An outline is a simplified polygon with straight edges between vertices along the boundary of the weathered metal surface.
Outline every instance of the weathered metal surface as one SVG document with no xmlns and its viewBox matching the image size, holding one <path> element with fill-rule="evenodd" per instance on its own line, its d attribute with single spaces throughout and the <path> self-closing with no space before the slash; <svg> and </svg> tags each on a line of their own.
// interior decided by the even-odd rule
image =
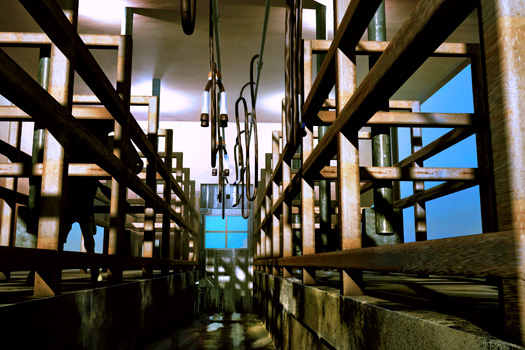
<svg viewBox="0 0 525 350">
<path fill-rule="evenodd" d="M 496 226 L 498 230 L 524 229 L 525 225 L 525 152 L 525 130 L 523 120 L 525 105 L 523 97 L 525 73 L 523 58 L 525 54 L 525 46 L 522 39 L 525 32 L 525 3 L 520 1 L 504 0 L 489 1 L 483 0 L 480 8 L 482 23 L 481 29 L 485 61 L 486 76 L 487 102 L 489 114 L 495 190 Z M 523 278 L 502 280 L 503 293 L 502 298 L 505 317 L 507 335 L 513 339 L 525 343 L 525 295 L 523 287 Z M 516 259 L 523 261 L 523 251 L 516 253 Z"/>
<path fill-rule="evenodd" d="M 304 178 L 301 182 L 301 229 L 302 251 L 303 255 L 316 253 L 315 220 L 315 215 L 314 211 L 315 203 L 315 198 L 314 183 L 309 183 Z M 305 53 L 303 61 L 304 71 L 303 75 L 304 81 L 304 91 L 307 95 L 312 84 L 312 59 L 310 42 L 305 41 L 303 50 Z M 305 129 L 306 134 L 302 139 L 301 151 L 302 151 L 301 157 L 303 162 L 309 157 L 313 149 L 313 130 Z M 315 284 L 315 271 L 310 271 L 303 268 L 303 284 Z"/>
<path fill-rule="evenodd" d="M 367 75 L 341 113 L 314 151 L 311 158 L 303 167 L 303 176 L 308 176 L 321 169 L 327 159 L 331 158 L 336 153 L 336 142 L 337 136 L 340 131 L 350 134 L 359 130 L 372 116 L 377 110 L 376 101 L 390 97 L 461 22 L 475 8 L 475 1 L 463 1 L 460 6 L 449 0 L 425 2 L 418 6 L 396 34 L 387 50 L 380 57 L 377 63 Z M 312 104 L 310 113 L 316 113 L 324 100 Z M 305 103 L 305 123 L 310 119 L 306 114 L 308 99 Z M 325 90 L 319 90 L 314 95 L 325 96 Z M 352 31 L 357 37 L 359 31 L 353 27 Z M 338 43 L 335 39 L 332 46 L 337 47 Z M 354 46 L 347 43 L 346 49 Z M 316 81 L 322 81 L 320 75 Z M 328 67 L 328 55 L 326 62 Z"/>
<path fill-rule="evenodd" d="M 427 239 L 426 207 L 425 202 L 416 202 L 414 205 L 414 215 L 415 237 L 415 241 L 426 241 Z M 412 154 L 414 154 L 421 150 L 423 145 L 422 132 L 421 128 L 411 128 L 411 148 Z M 424 181 L 413 181 L 413 193 L 416 194 L 420 193 L 424 191 L 425 187 Z M 423 160 L 419 160 L 413 163 L 413 167 L 424 167 Z M 413 107 L 419 109 L 419 103 Z"/>
<path fill-rule="evenodd" d="M 11 177 L 4 182 L 2 189 L 10 195 L 2 196 L 3 202 L 1 206 L 0 219 L 0 246 L 13 246 L 13 235 L 16 231 L 16 206 L 18 201 L 18 179 Z M 19 150 L 21 141 L 22 128 L 20 122 L 10 122 L 7 143 L 9 145 L 15 150 Z M 0 281 L 9 279 L 10 275 L 10 271 L 8 270 L 0 269 Z M 11 161 L 16 161 L 18 157 L 16 157 L 11 159 Z"/>
<path fill-rule="evenodd" d="M 451 181 L 455 180 L 460 181 L 479 181 L 479 172 L 477 168 L 449 168 L 417 167 L 407 167 L 403 168 L 397 167 L 359 167 L 360 181 L 386 180 L 405 181 Z M 320 172 L 319 177 L 323 179 L 338 179 L 338 170 L 336 166 L 326 166 Z"/>
<path fill-rule="evenodd" d="M 372 1 L 352 1 L 348 6 L 341 10 L 341 18 L 339 22 L 338 30 L 334 33 L 334 38 L 316 78 L 312 86 L 311 93 L 308 94 L 303 107 L 303 121 L 307 127 L 312 128 L 312 125 L 317 124 L 316 115 L 325 101 L 331 90 L 335 84 L 335 59 L 339 46 L 344 53 L 350 56 L 355 55 L 354 49 L 369 23 L 370 19 L 380 3 L 380 0 L 374 0 Z M 347 29 L 352 28 L 352 30 Z"/>
<path fill-rule="evenodd" d="M 285 257 L 292 256 L 292 242 L 291 207 L 285 202 L 281 201 L 282 211 L 282 228 L 283 232 L 282 241 L 282 256 Z M 282 147 L 283 151 L 279 161 L 282 171 L 282 193 L 284 193 L 285 189 L 289 186 L 291 178 L 291 173 L 290 164 L 282 160 L 284 155 L 284 149 L 286 146 L 286 125 L 284 117 L 285 116 L 284 101 L 283 99 L 282 104 Z M 286 278 L 293 277 L 290 269 L 283 268 L 283 277 Z M 274 204 L 274 207 L 279 204 L 279 200 L 282 195 L 281 195 Z"/>
<path fill-rule="evenodd" d="M 155 219 L 156 221 L 155 205 L 154 201 L 150 199 L 146 199 L 146 208 L 144 218 L 144 237 L 142 245 L 142 256 L 147 257 L 154 257 L 155 239 Z M 155 91 L 157 86 L 160 91 L 160 79 L 152 79 L 153 90 L 152 95 L 156 98 L 153 104 L 150 104 L 148 110 L 148 139 L 153 146 L 155 150 L 158 150 L 159 109 L 159 98 L 158 100 L 159 91 Z M 157 192 L 157 181 L 156 177 L 157 171 L 157 165 L 154 159 L 148 158 L 148 161 L 146 171 L 146 183 L 152 191 Z M 143 268 L 143 275 L 152 276 L 152 271 Z"/>
<path fill-rule="evenodd" d="M 442 43 L 431 55 L 431 57 L 466 57 L 470 56 L 472 52 L 479 49 L 479 44 L 467 43 L 450 43 Z M 390 44 L 390 41 L 365 41 L 361 40 L 356 46 L 355 49 L 357 55 L 368 55 L 372 53 L 383 53 Z M 314 53 L 324 52 L 328 51 L 332 43 L 332 40 L 311 40 L 312 44 L 312 49 Z"/>
<path fill-rule="evenodd" d="M 367 126 L 382 126 L 393 125 L 401 127 L 420 126 L 441 128 L 450 127 L 467 127 L 476 125 L 476 117 L 474 114 L 466 113 L 425 113 L 403 112 L 398 112 L 378 111 L 364 124 Z M 331 111 L 320 111 L 318 114 L 321 124 L 328 125 L 335 121 L 335 112 Z"/>
<path fill-rule="evenodd" d="M 52 44 L 51 39 L 44 33 L 9 32 L 0 32 L 0 46 L 34 47 L 40 47 Z M 79 34 L 80 37 L 86 46 L 92 49 L 102 48 L 107 49 L 117 49 L 119 44 L 119 35 L 91 34 Z"/>
<path fill-rule="evenodd" d="M 146 266 L 156 269 L 175 266 L 193 266 L 198 263 L 191 261 L 174 259 L 148 258 L 140 258 L 123 255 L 112 255 L 66 251 L 60 252 L 55 250 L 9 247 L 0 247 L 0 266 L 7 267 L 13 271 L 25 271 L 30 270 L 37 266 L 41 269 L 53 269 L 57 268 L 68 269 L 88 268 L 93 267 L 126 268 L 126 269 L 135 268 Z"/>
<path fill-rule="evenodd" d="M 163 213 L 162 218 L 162 235 L 161 254 L 161 258 L 173 258 L 173 251 L 169 248 L 172 246 L 170 241 L 171 227 L 171 219 L 168 213 Z M 172 168 L 173 134 L 173 130 L 165 130 L 164 137 L 164 147 L 166 155 L 164 160 L 168 168 Z M 163 190 L 163 198 L 166 203 L 171 206 L 171 180 L 167 179 L 164 183 Z M 191 221 L 190 224 L 194 224 Z"/>
<path fill-rule="evenodd" d="M 94 105 L 98 105 L 102 104 L 96 95 L 73 95 L 73 103 L 76 104 Z M 134 106 L 149 106 L 151 102 L 151 98 L 152 99 L 157 97 L 151 96 L 131 96 L 130 100 L 130 104 Z"/>
<path fill-rule="evenodd" d="M 403 234 L 403 221 L 401 213 L 401 209 L 394 208 L 392 211 L 393 213 L 391 221 L 392 229 L 393 232 L 390 234 L 378 233 L 376 225 L 376 213 L 375 208 L 364 208 L 362 212 L 362 243 L 363 247 L 382 246 L 392 244 L 398 244 L 403 243 L 404 239 Z"/>
<path fill-rule="evenodd" d="M 427 145 L 416 150 L 409 156 L 394 165 L 396 167 L 405 167 L 410 165 L 416 162 L 422 162 L 452 146 L 458 143 L 473 134 L 475 130 L 471 128 L 458 128 L 450 131 L 435 140 Z"/>
<path fill-rule="evenodd" d="M 275 215 L 272 215 L 272 243 L 273 251 L 272 255 L 274 258 L 281 257 L 281 240 L 280 223 L 279 216 Z M 278 131 L 272 131 L 272 174 L 274 178 L 276 173 L 278 172 L 279 150 L 279 135 Z M 272 189 L 272 206 L 275 206 L 280 195 L 279 190 L 279 185 L 274 180 L 270 182 Z"/>
<path fill-rule="evenodd" d="M 130 129 L 130 135 L 136 145 L 149 157 L 153 158 L 157 162 L 159 172 L 164 177 L 172 176 L 170 169 L 168 169 L 144 134 L 141 128 L 127 109 L 110 82 L 80 37 L 63 16 L 59 8 L 54 3 L 34 2 L 23 0 L 22 3 L 52 41 L 56 43 L 67 58 L 75 58 L 75 68 L 77 72 L 114 117 L 122 125 L 128 125 Z M 175 193 L 187 203 L 189 200 L 172 178 Z M 167 206 L 163 206 L 163 210 L 169 210 Z"/>
<path fill-rule="evenodd" d="M 272 201 L 271 194 L 272 184 L 270 180 L 273 172 L 272 169 L 272 153 L 266 153 L 265 158 L 265 165 L 266 169 L 265 178 L 261 180 L 263 180 L 263 188 L 268 189 L 268 191 L 263 191 L 266 193 L 264 201 L 265 201 L 266 211 L 268 218 L 268 223 L 265 227 L 266 233 L 266 247 L 267 257 L 273 257 L 273 245 L 272 247 L 273 239 L 273 225 L 271 225 L 273 221 L 274 216 L 270 214 L 272 207 Z"/>
<path fill-rule="evenodd" d="M 517 244 L 524 232 L 517 230 L 442 239 L 385 246 L 354 249 L 343 251 L 323 253 L 307 256 L 300 256 L 277 259 L 259 260 L 254 262 L 255 265 L 272 265 L 286 267 L 299 267 L 308 266 L 314 268 L 329 268 L 407 273 L 416 273 L 450 275 L 465 275 L 483 277 L 491 276 L 508 277 L 514 277 L 520 274 L 519 262 L 516 256 Z"/>
<path fill-rule="evenodd" d="M 452 181 L 448 181 L 441 184 L 430 188 L 418 193 L 404 198 L 394 202 L 394 207 L 402 209 L 408 208 L 418 202 L 424 202 L 439 198 L 460 191 L 467 189 L 476 185 L 478 183 L 474 182 Z"/>
<path fill-rule="evenodd" d="M 87 130 L 72 118 L 72 116 L 58 106 L 54 100 L 30 77 L 2 52 L 0 52 L 1 68 L 0 72 L 7 85 L 3 85 L 2 95 L 9 97 L 27 113 L 35 116 L 36 120 L 48 127 L 51 132 L 61 135 L 60 140 L 66 144 L 72 140 L 82 143 L 95 154 L 100 155 L 103 166 L 112 175 L 119 178 L 126 178 L 130 181 L 129 185 L 135 192 L 143 197 L 153 196 L 162 209 L 170 212 L 174 220 L 184 225 L 189 226 L 186 221 L 163 202 L 161 198 L 150 190 L 121 162 L 116 159 L 107 148 Z M 71 124 L 71 128 L 62 129 L 61 125 Z M 174 184 L 172 188 L 180 190 L 180 186 Z M 37 96 L 36 100 L 31 100 L 31 96 Z M 14 81 L 23 81 L 19 85 Z M 189 229 L 194 233 L 194 228 Z"/>
<path fill-rule="evenodd" d="M 361 227 L 359 163 L 359 154 L 357 134 L 350 136 L 339 133 L 337 137 L 337 165 L 336 169 L 338 177 L 337 186 L 339 209 L 338 219 L 339 237 L 341 244 L 340 249 L 344 250 L 362 247 L 361 232 Z M 346 104 L 355 92 L 357 85 L 357 67 L 355 57 L 355 52 L 346 53 L 347 57 L 340 51 L 335 52 L 335 67 L 336 79 L 335 83 L 336 99 L 336 109 L 337 119 Z M 341 270 L 341 295 L 360 295 L 362 291 L 359 285 L 360 273 Z M 350 11 L 345 9 L 349 6 L 353 6 L 354 2 L 350 2 L 346 0 L 335 1 L 334 14 L 336 26 L 336 36 L 344 30 L 344 21 Z M 371 6 L 375 6 L 375 2 Z M 325 135 L 321 141 L 327 136 Z"/>
<path fill-rule="evenodd" d="M 302 254 L 304 255 L 315 254 L 315 216 L 314 212 L 315 202 L 315 195 L 313 183 L 309 183 L 303 179 L 301 183 L 301 220 Z M 309 157 L 313 148 L 313 135 L 311 131 L 307 129 L 306 134 L 302 139 L 302 156 L 304 162 Z M 315 271 L 311 271 L 307 269 L 303 269 L 303 283 L 308 285 L 315 284 Z"/>
<path fill-rule="evenodd" d="M 42 181 L 41 185 L 38 230 L 37 249 L 61 250 L 60 246 L 65 239 L 66 230 L 65 219 L 67 189 L 65 185 L 67 174 L 67 162 L 64 158 L 65 154 L 64 146 L 46 129 L 43 159 Z M 51 59 L 48 92 L 66 111 L 71 112 L 72 104 L 74 73 L 74 61 L 70 62 L 66 56 L 56 46 L 52 44 L 50 56 Z M 34 282 L 34 297 L 54 296 L 60 292 L 61 269 L 40 269 L 36 271 Z M 66 0 L 61 3 L 63 9 L 58 8 L 65 21 L 76 31 L 78 16 L 78 0 Z"/>
</svg>

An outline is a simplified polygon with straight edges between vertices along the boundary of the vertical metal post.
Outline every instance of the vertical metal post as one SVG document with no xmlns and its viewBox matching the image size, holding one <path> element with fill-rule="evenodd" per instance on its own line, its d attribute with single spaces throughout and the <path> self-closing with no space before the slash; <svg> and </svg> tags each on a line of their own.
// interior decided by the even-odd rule
<svg viewBox="0 0 525 350">
<path fill-rule="evenodd" d="M 5 179 L 5 188 L 12 191 L 13 196 L 4 200 L 0 220 L 0 246 L 12 246 L 14 233 L 16 232 L 16 213 L 18 186 L 18 178 L 16 177 Z M 9 122 L 9 130 L 7 143 L 20 150 L 21 138 L 21 122 Z M 10 279 L 10 271 L 0 271 L 0 281 Z"/>
<path fill-rule="evenodd" d="M 338 224 L 342 250 L 362 247 L 361 236 L 360 184 L 359 167 L 358 134 L 349 136 L 339 133 L 337 139 L 337 164 L 338 180 L 337 185 L 339 200 L 339 207 Z M 338 49 L 336 56 L 336 118 L 355 91 L 357 86 L 356 61 L 355 53 L 349 58 Z M 360 285 L 362 277 L 361 272 L 341 270 L 341 294 L 346 296 L 363 294 Z M 336 0 L 334 6 L 334 30 L 336 30 L 341 22 L 348 6 L 350 0 Z"/>
<path fill-rule="evenodd" d="M 170 259 L 170 250 L 171 220 L 171 216 L 169 212 L 164 212 L 162 216 L 162 233 L 161 256 L 163 258 Z M 173 146 L 173 129 L 166 129 L 164 134 L 165 140 L 164 139 L 165 148 L 165 163 L 168 169 L 172 170 Z M 164 200 L 167 204 L 171 206 L 171 184 L 171 180 L 169 179 L 164 182 L 163 194 Z M 167 269 L 162 271 L 163 274 L 166 274 L 170 271 Z"/>
<path fill-rule="evenodd" d="M 66 193 L 64 184 L 67 180 L 67 161 L 64 148 L 49 131 L 46 131 L 43 161 L 40 216 L 38 226 L 38 234 L 37 249 L 43 249 L 62 250 L 61 238 L 66 234 L 64 220 L 66 207 L 65 203 Z M 62 105 L 71 112 L 72 108 L 72 101 L 74 74 L 74 62 L 70 62 L 55 45 L 51 45 L 51 52 L 49 93 Z M 54 296 L 60 293 L 61 269 L 58 265 L 56 269 L 48 270 L 37 270 L 35 274 L 34 297 L 40 297 Z M 78 0 L 63 0 L 58 2 L 76 31 L 78 15 Z"/>
<path fill-rule="evenodd" d="M 300 208 L 296 206 L 297 214 L 294 213 L 293 201 L 291 207 L 290 205 L 290 210 L 292 214 L 292 251 L 294 256 L 298 256 L 303 254 L 302 249 L 302 236 L 301 229 L 296 227 L 300 227 L 301 223 L 301 215 L 299 214 Z M 294 171 L 300 169 L 301 165 L 301 159 L 292 159 L 291 164 L 291 168 L 290 177 Z M 297 201 L 301 199 L 301 193 L 292 200 Z M 296 153 L 294 157 L 300 155 L 300 153 Z"/>
<path fill-rule="evenodd" d="M 426 241 L 427 239 L 426 210 L 424 202 L 418 202 L 414 204 L 415 241 Z M 411 152 L 414 153 L 422 148 L 422 129 L 419 127 L 414 127 L 410 129 L 411 131 Z M 413 190 L 414 194 L 424 191 L 425 188 L 424 181 L 413 181 Z M 419 102 L 414 102 L 412 105 L 412 112 L 416 113 L 420 112 L 420 107 Z M 423 167 L 423 161 L 418 161 L 413 164 L 414 167 Z"/>
<path fill-rule="evenodd" d="M 176 226 L 174 233 L 174 259 L 183 259 L 182 250 L 182 234 L 180 226 Z M 176 159 L 176 164 L 175 175 L 177 183 L 182 187 L 182 154 L 177 152 Z M 177 203 L 175 207 L 175 211 L 180 214 L 182 212 L 180 204 L 180 198 L 177 199 L 178 205 Z"/>
<path fill-rule="evenodd" d="M 132 38 L 133 16 L 133 8 L 125 8 L 124 18 L 122 22 L 121 39 L 118 50 L 117 75 L 117 91 L 121 97 L 126 108 L 129 109 L 131 85 L 132 51 L 133 43 Z M 108 245 L 108 254 L 112 255 L 121 253 L 117 242 L 121 241 L 125 234 L 126 212 L 125 213 L 127 192 L 125 181 L 118 182 L 115 178 L 112 178 L 111 185 L 110 222 Z M 128 125 L 121 125 L 115 121 L 114 132 L 114 147 L 113 152 L 116 157 L 123 159 L 128 150 L 129 129 Z M 112 283 L 119 283 L 122 279 L 122 270 L 117 268 L 112 268 L 107 271 L 108 280 Z"/>
<path fill-rule="evenodd" d="M 199 261 L 200 247 L 198 236 L 198 235 L 193 237 L 193 249 L 194 253 L 193 258 L 194 261 Z M 190 181 L 190 202 L 195 206 L 197 205 L 197 201 L 195 199 L 196 194 L 195 185 L 196 187 L 195 181 Z M 189 219 L 190 224 L 193 228 L 197 227 L 195 219 L 195 214 L 193 210 L 190 210 L 190 221 Z"/>
<path fill-rule="evenodd" d="M 160 84 L 160 79 L 154 78 L 152 84 L 152 96 L 150 99 L 148 114 L 148 139 L 153 146 L 154 150 L 158 151 L 159 108 Z M 142 257 L 154 257 L 155 235 L 156 235 L 155 226 L 156 213 L 154 201 L 152 198 L 146 198 L 146 205 L 144 221 L 144 237 L 142 251 Z M 146 183 L 155 194 L 157 191 L 157 179 L 156 181 L 157 167 L 156 160 L 152 158 L 153 159 L 147 159 L 146 178 Z M 143 267 L 143 275 L 146 277 L 151 277 L 154 272 Z"/>
<path fill-rule="evenodd" d="M 317 241 L 317 251 L 322 252 L 334 250 L 337 246 L 331 236 L 331 198 L 330 181 L 324 180 L 319 180 L 319 216 L 320 230 Z M 316 39 L 327 40 L 326 27 L 326 5 L 316 5 Z M 316 57 L 316 72 L 318 72 L 326 55 L 324 54 L 318 54 Z M 320 142 L 325 133 L 328 131 L 328 126 L 318 126 L 318 142 Z M 305 48 L 305 57 L 307 53 Z"/>
<path fill-rule="evenodd" d="M 479 185 L 480 204 L 482 223 L 483 234 L 496 231 L 497 223 L 496 224 L 497 214 L 495 195 L 492 159 L 490 128 L 490 122 L 487 107 L 487 103 L 485 100 L 486 92 L 482 59 L 481 52 L 477 51 L 471 57 L 471 72 L 473 95 L 474 113 L 479 120 L 479 126 L 476 132 L 476 142 L 478 169 L 488 175 L 481 177 Z"/>
<path fill-rule="evenodd" d="M 315 218 L 315 192 L 313 182 L 309 182 L 302 178 L 301 187 L 301 211 L 302 251 L 303 255 L 312 254 L 316 253 Z M 304 92 L 306 96 L 309 92 L 313 82 L 312 73 L 312 56 L 311 41 L 304 41 L 304 45 L 303 52 L 305 53 L 303 61 L 304 73 Z M 306 162 L 313 149 L 313 133 L 310 129 L 306 128 L 306 135 L 302 139 L 302 163 Z M 309 285 L 315 284 L 315 269 L 311 269 L 303 268 L 303 283 Z"/>
<path fill-rule="evenodd" d="M 258 187 L 259 191 L 258 196 L 261 202 L 260 219 L 260 223 L 263 222 L 266 216 L 266 209 L 265 200 L 262 196 L 264 188 L 264 180 L 266 177 L 266 170 L 261 168 L 260 185 Z M 266 259 L 269 255 L 266 249 L 266 231 L 265 227 L 262 227 L 260 233 L 260 237 L 261 255 L 262 259 Z"/>
<path fill-rule="evenodd" d="M 290 220 L 291 218 L 291 206 L 286 202 L 282 202 L 283 236 L 283 257 L 287 257 L 292 256 L 293 252 L 292 243 L 292 225 Z M 283 160 L 282 167 L 282 189 L 283 193 L 290 184 L 291 176 L 290 164 Z M 285 101 L 283 98 L 282 103 L 282 130 L 281 134 L 282 146 L 282 151 L 283 155 L 286 145 L 286 133 L 287 135 Z M 292 268 L 283 267 L 283 278 L 292 278 Z"/>
<path fill-rule="evenodd" d="M 36 248 L 37 244 L 38 218 L 40 207 L 40 195 L 42 179 L 39 177 L 34 177 L 30 179 L 29 198 L 28 205 L 31 215 L 32 223 L 28 223 L 27 232 L 29 234 L 26 247 L 31 248 Z M 50 71 L 50 46 L 47 46 L 40 49 L 38 80 L 39 85 L 43 87 L 46 91 L 48 90 Z M 34 126 L 32 152 L 32 163 L 42 163 L 45 137 L 45 128 L 37 122 L 35 121 Z"/>
<path fill-rule="evenodd" d="M 265 166 L 266 170 L 265 177 L 263 180 L 265 184 L 263 187 L 267 195 L 265 196 L 266 214 L 267 216 L 271 212 L 272 202 L 271 194 L 266 190 L 268 186 L 271 186 L 270 181 L 271 176 L 272 172 L 272 158 L 271 160 L 272 154 L 270 153 L 266 153 L 265 162 Z M 274 234 L 272 230 L 272 226 L 270 220 L 267 220 L 268 224 L 266 226 L 267 231 L 266 240 L 266 246 L 267 258 L 272 258 L 273 254 L 273 249 L 272 245 L 273 241 L 273 236 Z"/>
<path fill-rule="evenodd" d="M 195 256 L 193 249 L 189 248 L 195 246 L 193 236 L 190 236 L 190 232 L 188 228 L 184 228 L 183 231 L 184 241 L 183 246 L 185 259 L 193 261 Z M 187 169 L 183 169 L 184 184 L 183 189 L 186 198 L 190 198 L 190 173 L 189 168 L 185 168 Z M 187 222 L 189 221 L 189 203 L 185 203 L 182 208 L 183 209 L 182 215 Z"/>
<path fill-rule="evenodd" d="M 376 233 L 383 235 L 392 235 L 392 241 L 387 240 L 389 244 L 395 243 L 399 243 L 394 236 L 393 224 L 391 220 L 393 216 L 393 190 L 391 181 L 376 182 L 378 186 L 374 186 L 374 204 L 376 223 Z M 390 129 L 387 125 L 386 127 L 372 127 L 372 150 L 373 166 L 388 167 L 392 166 L 391 149 Z M 380 5 L 371 22 L 368 28 L 368 40 L 373 41 L 386 41 L 385 1 L 383 1 Z M 377 55 L 371 55 L 369 63 L 370 68 L 374 65 L 378 57 Z M 388 101 L 377 101 L 382 105 L 381 110 L 388 110 Z"/>
<path fill-rule="evenodd" d="M 273 258 L 281 258 L 281 239 L 280 224 L 279 215 L 274 213 L 272 220 L 272 234 Z M 277 170 L 277 165 L 279 161 L 279 131 L 272 131 L 272 173 L 275 173 Z M 271 185 L 272 187 L 272 207 L 276 204 L 279 198 L 279 186 L 274 180 Z M 280 275 L 280 270 L 278 267 L 274 267 L 272 273 L 272 274 L 277 276 Z"/>
<path fill-rule="evenodd" d="M 480 17 L 485 72 L 486 70 L 487 97 L 491 134 L 492 156 L 494 175 L 496 218 L 494 228 L 499 231 L 516 230 L 516 250 L 515 263 L 518 269 L 516 278 L 502 280 L 500 298 L 503 302 L 503 306 L 507 336 L 512 341 L 525 343 L 525 283 L 523 279 L 523 253 L 522 249 L 525 224 L 525 144 L 525 130 L 523 126 L 523 116 L 525 112 L 525 102 L 522 97 L 523 87 L 525 83 L 525 68 L 523 64 L 525 53 L 525 44 L 522 39 L 525 5 L 524 1 L 502 0 L 481 0 Z"/>
</svg>

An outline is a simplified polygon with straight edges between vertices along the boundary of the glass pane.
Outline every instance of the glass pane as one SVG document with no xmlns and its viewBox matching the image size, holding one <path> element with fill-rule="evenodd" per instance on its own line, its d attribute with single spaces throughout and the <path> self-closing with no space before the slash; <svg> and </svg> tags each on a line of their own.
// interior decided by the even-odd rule
<svg viewBox="0 0 525 350">
<path fill-rule="evenodd" d="M 228 216 L 228 231 L 247 231 L 248 229 L 248 221 L 241 216 Z"/>
<path fill-rule="evenodd" d="M 226 229 L 226 221 L 224 218 L 223 220 L 221 216 L 206 216 L 206 218 L 205 227 L 206 231 L 225 231 Z"/>
<path fill-rule="evenodd" d="M 223 249 L 226 247 L 225 235 L 226 236 L 225 232 L 206 232 L 205 235 L 205 248 L 208 249 L 212 249 L 216 248 Z"/>
<path fill-rule="evenodd" d="M 228 236 L 227 248 L 234 249 L 243 248 L 247 248 L 248 242 L 247 236 L 247 232 L 230 232 L 229 231 Z"/>
</svg>

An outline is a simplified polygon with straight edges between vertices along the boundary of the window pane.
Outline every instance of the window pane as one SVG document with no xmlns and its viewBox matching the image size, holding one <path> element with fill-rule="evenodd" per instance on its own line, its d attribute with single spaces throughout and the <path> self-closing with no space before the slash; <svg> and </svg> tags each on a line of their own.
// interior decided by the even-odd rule
<svg viewBox="0 0 525 350">
<path fill-rule="evenodd" d="M 225 239 L 226 235 L 225 232 L 206 232 L 205 235 L 205 248 L 208 249 L 212 249 L 216 248 L 223 249 L 226 247 L 226 243 Z"/>
<path fill-rule="evenodd" d="M 248 245 L 247 232 L 228 232 L 228 244 L 227 248 L 234 249 L 243 248 L 247 248 Z"/>
<path fill-rule="evenodd" d="M 241 216 L 229 216 L 228 219 L 228 231 L 247 231 L 248 229 L 248 221 Z"/>
<path fill-rule="evenodd" d="M 206 220 L 205 225 L 206 231 L 225 231 L 226 229 L 226 220 L 221 217 L 222 216 L 206 216 Z"/>
</svg>

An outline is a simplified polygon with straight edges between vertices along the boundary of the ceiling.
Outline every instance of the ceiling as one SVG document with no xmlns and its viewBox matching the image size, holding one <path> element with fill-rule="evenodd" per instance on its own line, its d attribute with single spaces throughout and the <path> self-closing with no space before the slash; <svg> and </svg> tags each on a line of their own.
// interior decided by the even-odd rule
<svg viewBox="0 0 525 350">
<path fill-rule="evenodd" d="M 120 22 L 124 6 L 133 7 L 135 15 L 133 33 L 134 42 L 132 95 L 150 95 L 152 78 L 161 78 L 161 120 L 172 121 L 198 121 L 200 116 L 200 97 L 206 83 L 209 69 L 208 44 L 208 1 L 197 1 L 197 17 L 195 32 L 190 36 L 184 35 L 180 21 L 180 1 L 174 0 L 80 0 L 79 21 L 79 32 L 93 34 L 120 34 Z M 264 16 L 265 0 L 221 0 L 219 4 L 222 71 L 223 80 L 228 96 L 230 120 L 233 120 L 233 106 L 241 88 L 249 79 L 249 63 L 252 56 L 259 53 Z M 260 122 L 280 122 L 281 99 L 284 94 L 284 0 L 272 2 L 263 61 L 264 63 L 259 90 L 257 115 Z M 462 66 L 463 59 L 436 59 L 426 63 L 393 98 L 398 99 L 424 100 L 450 77 L 450 73 Z M 39 28 L 17 0 L 1 0 L 0 5 L 0 31 L 40 32 Z M 391 39 L 416 4 L 418 0 L 386 0 L 387 39 Z M 38 50 L 6 48 L 4 50 L 32 75 L 36 76 L 38 65 Z M 478 42 L 476 14 L 472 14 L 465 22 L 447 41 L 459 42 Z M 116 73 L 116 52 L 96 50 L 92 53 L 114 84 Z M 317 1 L 305 1 L 304 38 L 315 38 L 315 8 Z M 75 94 L 90 94 L 89 90 L 76 76 Z M 366 59 L 362 57 L 358 63 L 359 80 L 366 74 Z M 132 111 L 138 120 L 144 120 L 147 116 L 146 111 L 139 108 Z M 329 38 L 333 34 L 329 28 Z"/>
</svg>

